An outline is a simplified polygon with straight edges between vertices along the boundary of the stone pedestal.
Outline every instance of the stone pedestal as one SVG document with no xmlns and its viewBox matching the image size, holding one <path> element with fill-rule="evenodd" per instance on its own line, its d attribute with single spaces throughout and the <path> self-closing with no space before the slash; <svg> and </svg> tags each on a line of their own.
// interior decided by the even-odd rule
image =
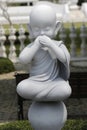
<svg viewBox="0 0 87 130">
<path fill-rule="evenodd" d="M 65 106 L 63 102 L 33 102 L 30 108 L 28 113 L 28 117 L 32 126 L 34 129 L 35 130 L 61 130 L 61 129 L 64 125 L 67 118 L 67 111 Z"/>
</svg>

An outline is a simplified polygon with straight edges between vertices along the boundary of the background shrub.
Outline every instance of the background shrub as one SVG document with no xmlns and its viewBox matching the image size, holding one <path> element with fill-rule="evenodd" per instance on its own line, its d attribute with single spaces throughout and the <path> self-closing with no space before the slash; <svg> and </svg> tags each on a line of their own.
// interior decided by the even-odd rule
<svg viewBox="0 0 87 130">
<path fill-rule="evenodd" d="M 4 58 L 0 57 L 0 74 L 5 73 L 11 72 L 15 70 L 13 63 L 7 58 Z"/>
<path fill-rule="evenodd" d="M 65 125 L 63 129 L 61 130 L 87 130 L 87 120 L 68 120 Z"/>
<path fill-rule="evenodd" d="M 30 123 L 27 121 L 14 121 L 16 122 L 11 122 L 0 126 L 0 130 L 33 130 L 31 127 Z"/>
<path fill-rule="evenodd" d="M 0 130 L 33 130 L 29 122 L 27 121 L 14 121 L 16 122 L 11 122 L 0 126 Z M 61 130 L 87 130 L 87 120 L 68 120 L 65 125 L 63 129 Z"/>
</svg>

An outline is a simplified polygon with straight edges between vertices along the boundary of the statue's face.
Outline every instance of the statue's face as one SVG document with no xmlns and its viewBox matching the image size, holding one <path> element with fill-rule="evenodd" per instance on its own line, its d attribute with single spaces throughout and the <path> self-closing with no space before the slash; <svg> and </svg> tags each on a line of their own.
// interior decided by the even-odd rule
<svg viewBox="0 0 87 130">
<path fill-rule="evenodd" d="M 45 9 L 43 8 L 38 7 L 40 8 L 35 10 L 31 13 L 30 21 L 30 25 L 32 30 L 33 37 L 35 38 L 41 35 L 45 35 L 50 37 L 51 38 L 55 37 L 54 36 L 54 32 L 56 27 L 56 18 L 53 11 L 48 8 Z M 41 12 L 40 10 L 41 8 Z"/>
<path fill-rule="evenodd" d="M 50 23 L 48 24 L 47 19 L 45 20 L 45 22 L 42 22 L 42 24 L 39 24 L 40 23 L 40 21 L 38 21 L 38 23 L 36 24 L 36 21 L 35 24 L 34 23 L 32 23 L 33 25 L 31 27 L 32 27 L 32 32 L 34 37 L 36 38 L 37 36 L 40 36 L 40 35 L 46 35 L 46 36 L 53 37 L 54 34 L 54 30 L 55 30 L 55 25 L 51 23 L 51 20 Z M 39 19 L 38 19 L 39 20 Z"/>
</svg>

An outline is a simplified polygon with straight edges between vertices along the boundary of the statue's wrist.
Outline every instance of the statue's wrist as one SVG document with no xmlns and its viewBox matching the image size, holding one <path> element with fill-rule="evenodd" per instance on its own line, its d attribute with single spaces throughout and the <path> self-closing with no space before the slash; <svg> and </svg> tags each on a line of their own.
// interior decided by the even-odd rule
<svg viewBox="0 0 87 130">
<path fill-rule="evenodd" d="M 54 44 L 55 43 L 51 42 L 48 47 L 51 48 L 53 48 Z"/>
<path fill-rule="evenodd" d="M 40 41 L 36 42 L 36 46 L 38 49 L 41 48 L 41 44 L 38 42 Z"/>
</svg>

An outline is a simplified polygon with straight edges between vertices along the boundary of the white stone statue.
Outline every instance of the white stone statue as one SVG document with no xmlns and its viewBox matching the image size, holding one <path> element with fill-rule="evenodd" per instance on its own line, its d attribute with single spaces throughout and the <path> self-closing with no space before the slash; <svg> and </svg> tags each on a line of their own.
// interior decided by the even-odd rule
<svg viewBox="0 0 87 130">
<path fill-rule="evenodd" d="M 55 37 L 57 33 L 60 28 L 61 22 L 56 19 L 56 15 L 53 9 L 48 5 L 43 4 L 41 5 L 42 4 L 34 6 L 30 14 L 30 20 L 29 27 L 30 37 L 32 40 L 31 44 L 24 48 L 19 57 L 20 61 L 26 65 L 26 64 L 31 63 L 30 77 L 20 82 L 17 87 L 17 91 L 20 96 L 26 99 L 30 99 L 34 101 L 30 108 L 28 116 L 33 128 L 36 130 L 61 130 L 66 120 L 67 115 L 66 108 L 63 102 L 62 101 L 66 99 L 70 96 L 71 92 L 71 87 L 70 87 L 68 82 L 69 74 L 69 68 L 70 56 L 68 51 L 63 42 L 54 40 Z"/>
</svg>

